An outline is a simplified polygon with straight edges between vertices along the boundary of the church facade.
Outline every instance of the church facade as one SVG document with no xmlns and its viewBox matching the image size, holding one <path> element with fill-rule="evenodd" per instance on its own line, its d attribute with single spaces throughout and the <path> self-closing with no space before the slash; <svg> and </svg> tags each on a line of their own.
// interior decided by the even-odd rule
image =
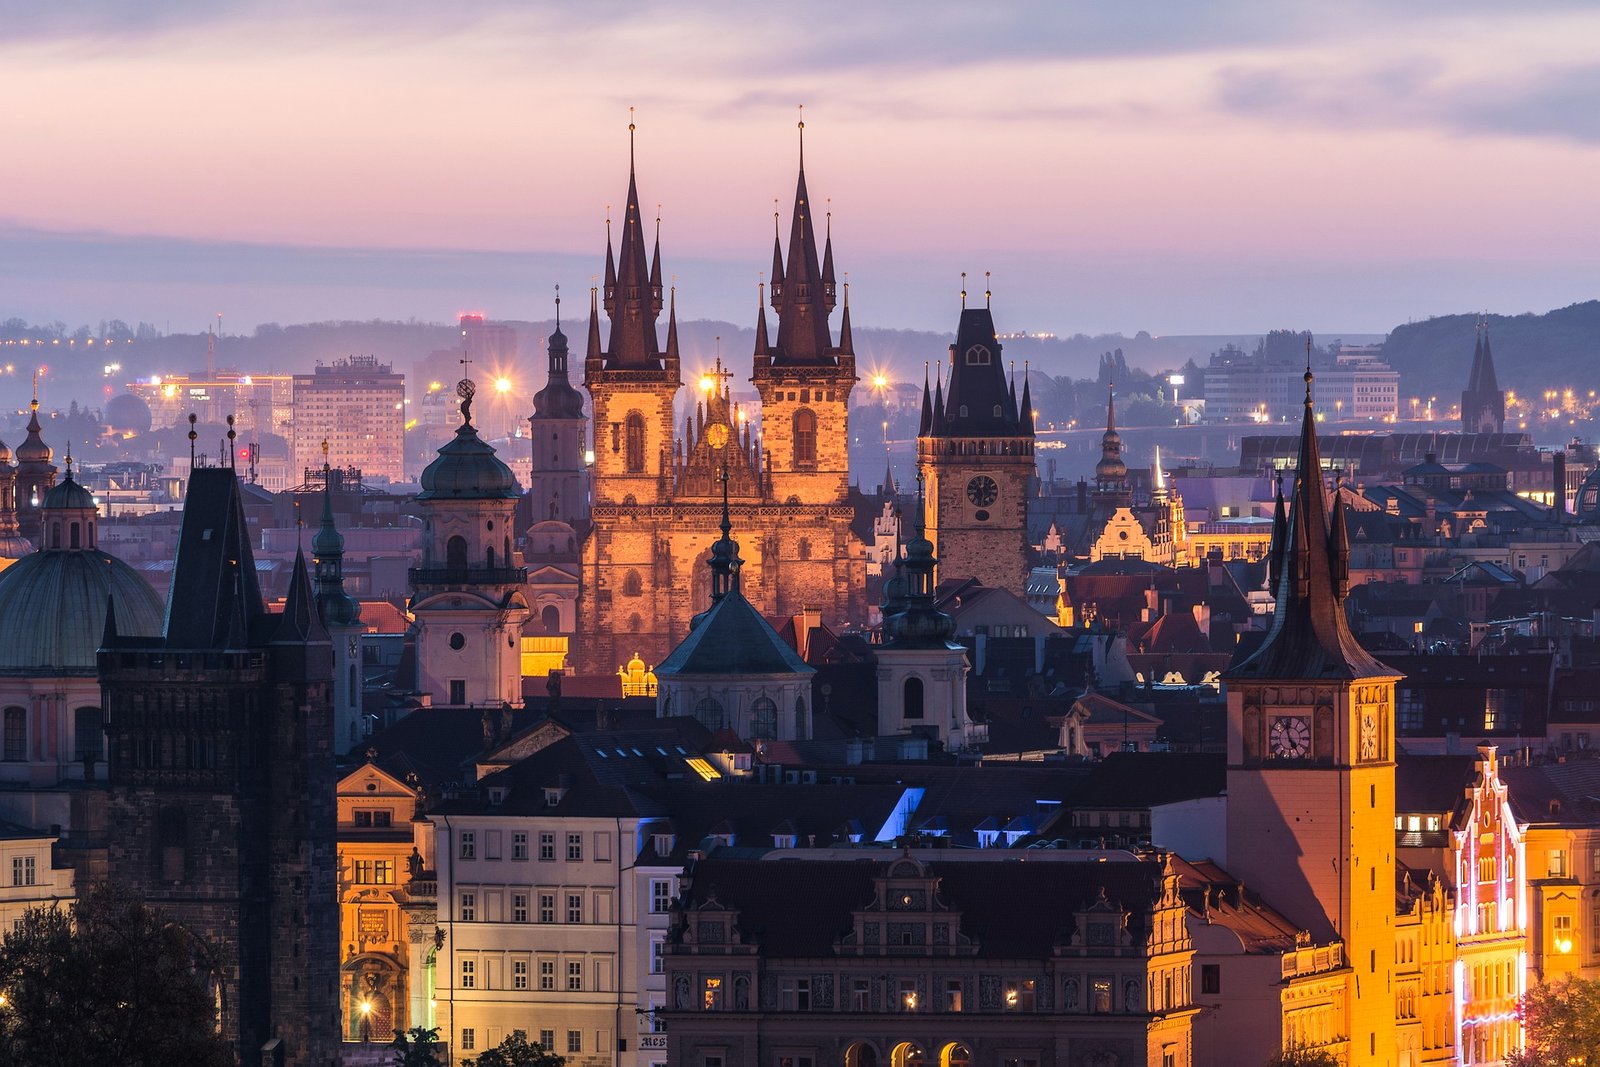
<svg viewBox="0 0 1600 1067">
<path fill-rule="evenodd" d="M 850 528 L 853 510 L 847 502 L 848 397 L 856 379 L 846 292 L 837 344 L 829 326 L 836 290 L 830 237 L 819 249 L 803 168 L 799 175 L 787 259 L 776 236 L 770 304 L 780 320 L 775 341 L 769 333 L 763 291 L 750 376 L 762 400 L 759 416 L 735 403 L 728 382 L 735 375 L 718 361 L 697 378 L 694 399 L 677 425 L 676 405 L 683 385 L 674 293 L 665 302 L 658 227 L 653 254 L 647 255 L 635 174 L 631 166 L 620 244 L 614 254 L 608 237 L 604 294 L 592 295 L 584 383 L 592 402 L 594 458 L 589 530 L 583 542 L 573 665 L 581 672 L 609 673 L 635 655 L 656 665 L 689 634 L 691 618 L 709 607 L 709 590 L 693 578 L 715 541 L 725 473 L 730 511 L 738 528 L 749 531 L 742 581 L 743 593 L 760 614 L 771 618 L 810 609 L 832 626 L 865 617 L 865 550 Z M 665 346 L 658 341 L 657 323 L 664 308 L 668 315 Z M 611 326 L 602 346 L 599 313 L 602 305 Z"/>
</svg>

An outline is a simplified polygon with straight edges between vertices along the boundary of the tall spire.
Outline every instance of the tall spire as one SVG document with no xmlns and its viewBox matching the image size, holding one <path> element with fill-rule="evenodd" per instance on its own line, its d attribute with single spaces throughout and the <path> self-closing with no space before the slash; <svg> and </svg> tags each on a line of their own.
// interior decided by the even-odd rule
<svg viewBox="0 0 1600 1067">
<path fill-rule="evenodd" d="M 662 309 L 659 248 L 653 268 L 647 257 L 634 160 L 634 134 L 636 128 L 630 110 L 630 157 L 628 190 L 623 212 L 621 242 L 613 261 L 608 222 L 607 268 L 604 307 L 611 324 L 606 353 L 606 367 L 617 369 L 658 369 L 660 353 L 655 323 Z"/>
<path fill-rule="evenodd" d="M 679 359 L 679 347 L 675 308 L 675 284 L 671 289 L 669 296 L 669 318 L 665 356 L 668 361 L 675 361 Z"/>
<path fill-rule="evenodd" d="M 758 283 L 758 313 L 754 354 L 758 358 L 770 355 L 767 321 L 765 310 L 765 300 L 764 283 Z"/>
<path fill-rule="evenodd" d="M 895 560 L 896 575 L 886 586 L 884 608 L 884 637 L 887 645 L 898 648 L 932 648 L 947 647 L 955 632 L 954 617 L 936 607 L 936 571 L 938 562 L 932 542 L 926 536 L 926 485 L 919 472 L 914 536 L 906 544 L 904 557 Z"/>
<path fill-rule="evenodd" d="M 739 545 L 731 536 L 731 522 L 729 504 L 729 473 L 725 455 L 719 476 L 722 489 L 722 506 L 720 524 L 721 538 L 713 544 L 709 564 L 712 575 L 711 601 L 714 606 L 728 595 L 739 591 L 739 570 L 742 563 L 738 554 Z"/>
<path fill-rule="evenodd" d="M 925 371 L 924 386 L 922 394 L 922 406 L 919 427 L 919 436 L 928 436 L 932 430 L 933 414 L 933 403 L 930 391 L 928 372 L 928 365 L 925 361 Z"/>
<path fill-rule="evenodd" d="M 1035 433 L 1034 417 L 1028 368 L 1028 364 L 1025 360 L 1023 393 L 1021 399 L 1020 423 L 1023 431 L 1028 437 L 1033 437 Z"/>
<path fill-rule="evenodd" d="M 1107 425 L 1102 437 L 1102 455 L 1096 466 L 1095 480 L 1098 493 L 1119 496 L 1126 493 L 1127 468 L 1122 456 L 1123 447 L 1120 435 L 1116 429 L 1114 385 L 1108 387 Z"/>
<path fill-rule="evenodd" d="M 598 291 L 596 287 L 590 286 L 591 302 L 586 355 L 587 370 L 599 370 L 603 357 L 600 334 L 598 301 Z"/>
<path fill-rule="evenodd" d="M 1462 427 L 1465 432 L 1502 432 L 1504 428 L 1505 410 L 1505 395 L 1499 388 L 1491 350 L 1487 323 L 1481 318 L 1477 324 L 1475 350 L 1466 388 L 1462 391 L 1460 408 Z"/>
<path fill-rule="evenodd" d="M 775 235 L 773 290 L 773 305 L 780 317 L 773 361 L 782 365 L 832 366 L 836 361 L 827 320 L 834 305 L 831 272 L 825 276 L 815 235 L 811 201 L 807 191 L 803 157 L 804 121 L 800 122 L 801 152 L 786 265 Z"/>
<path fill-rule="evenodd" d="M 1394 676 L 1394 671 L 1382 665 L 1361 647 L 1350 630 L 1344 609 L 1345 577 L 1340 523 L 1330 522 L 1326 487 L 1323 481 L 1312 394 L 1313 374 L 1309 367 L 1305 373 L 1306 389 L 1288 536 L 1275 591 L 1277 602 L 1272 628 L 1255 654 L 1229 670 L 1230 678 L 1315 680 Z M 1274 563 L 1281 553 L 1274 549 Z"/>
<path fill-rule="evenodd" d="M 1268 577 L 1269 589 L 1276 595 L 1281 577 L 1287 550 L 1287 540 L 1288 530 L 1286 504 L 1283 489 L 1283 476 L 1280 470 L 1275 477 L 1276 495 L 1272 533 L 1269 548 Z"/>
<path fill-rule="evenodd" d="M 841 354 L 854 355 L 853 348 L 853 335 L 851 323 L 849 300 L 849 283 L 847 279 L 844 284 L 844 296 L 838 350 Z M 845 278 L 848 279 L 848 271 Z"/>
<path fill-rule="evenodd" d="M 319 527 L 312 540 L 316 606 L 325 626 L 351 626 L 360 620 L 360 603 L 345 592 L 342 573 L 345 539 L 336 527 L 332 500 L 333 476 L 327 461 L 327 442 L 324 441 L 322 512 Z"/>
<path fill-rule="evenodd" d="M 1330 568 L 1337 596 L 1341 601 L 1348 595 L 1349 579 L 1349 546 L 1345 504 L 1342 494 L 1343 480 L 1342 471 L 1336 471 L 1334 492 L 1331 502 L 1330 530 L 1328 544 Z"/>
</svg>

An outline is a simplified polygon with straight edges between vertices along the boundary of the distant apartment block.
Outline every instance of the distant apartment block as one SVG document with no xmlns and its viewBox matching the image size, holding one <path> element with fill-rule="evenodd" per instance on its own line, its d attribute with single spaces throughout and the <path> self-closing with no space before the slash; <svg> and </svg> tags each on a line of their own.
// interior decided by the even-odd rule
<svg viewBox="0 0 1600 1067">
<path fill-rule="evenodd" d="M 1233 347 L 1214 353 L 1205 372 L 1205 421 L 1215 423 L 1271 423 L 1297 419 L 1305 396 L 1304 365 L 1268 361 Z M 1381 360 L 1381 346 L 1341 345 L 1331 366 L 1324 360 L 1318 360 L 1314 403 L 1319 419 L 1325 422 L 1392 422 L 1399 414 L 1399 373 Z"/>
<path fill-rule="evenodd" d="M 328 442 L 327 462 L 338 468 L 359 468 L 366 479 L 404 480 L 403 446 L 405 415 L 404 376 L 371 356 L 352 356 L 327 366 L 318 365 L 312 374 L 295 374 L 291 477 L 299 479 L 307 469 L 320 468 L 324 461 L 322 442 Z"/>
</svg>

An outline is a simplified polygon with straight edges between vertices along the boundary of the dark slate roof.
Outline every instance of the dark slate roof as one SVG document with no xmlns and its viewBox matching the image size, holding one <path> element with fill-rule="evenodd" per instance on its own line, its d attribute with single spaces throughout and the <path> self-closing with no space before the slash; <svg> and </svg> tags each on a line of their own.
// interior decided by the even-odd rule
<svg viewBox="0 0 1600 1067">
<path fill-rule="evenodd" d="M 670 814 L 677 845 L 669 855 L 657 854 L 653 840 L 647 839 L 639 862 L 681 863 L 713 833 L 731 835 L 733 847 L 773 848 L 775 834 L 795 835 L 798 848 L 849 845 L 851 834 L 859 834 L 868 845 L 890 818 L 905 795 L 905 786 L 890 784 L 769 784 L 724 780 L 707 783 L 695 778 L 642 788 L 642 792 Z"/>
<path fill-rule="evenodd" d="M 939 898 L 961 915 L 961 933 L 973 939 L 979 958 L 1050 960 L 1055 945 L 1067 942 L 1074 928 L 1072 912 L 1089 907 L 1102 894 L 1131 913 L 1129 925 L 1136 938 L 1148 925 L 1151 908 L 1161 895 L 1161 867 L 1149 862 L 1080 862 L 1056 860 L 1024 863 L 1010 858 L 996 862 L 966 861 L 927 863 L 927 872 L 938 880 Z M 892 853 L 880 860 L 704 860 L 692 867 L 684 900 L 691 908 L 710 900 L 738 910 L 738 927 L 747 943 L 754 942 L 768 959 L 832 957 L 835 944 L 853 929 L 853 912 L 873 902 L 873 878 L 894 858 Z M 1017 907 L 1018 901 L 1050 901 L 1049 908 Z"/>
<path fill-rule="evenodd" d="M 964 437 L 969 436 L 1024 436 L 1012 389 L 1007 381 L 993 319 L 988 307 L 971 307 L 961 311 L 956 339 L 950 347 L 950 370 L 943 420 L 934 436 Z M 988 353 L 981 363 L 968 357 L 975 349 Z"/>
<path fill-rule="evenodd" d="M 1115 752 L 1096 764 L 1079 787 L 1075 807 L 1142 809 L 1178 801 L 1219 796 L 1226 792 L 1226 755 L 1222 753 L 1147 753 Z"/>
<path fill-rule="evenodd" d="M 173 569 L 164 633 L 167 647 L 196 649 L 244 647 L 266 615 L 241 501 L 240 483 L 233 468 L 197 468 L 191 472 Z"/>
<path fill-rule="evenodd" d="M 417 709 L 368 739 L 368 746 L 378 752 L 374 762 L 384 771 L 403 781 L 408 773 L 415 773 L 422 785 L 430 786 L 472 778 L 470 767 L 473 757 L 485 750 L 482 717 L 456 708 L 430 708 Z M 536 716 L 520 709 L 512 709 L 512 734 L 523 731 L 534 722 Z"/>
<path fill-rule="evenodd" d="M 515 763 L 507 769 L 486 775 L 472 791 L 446 798 L 431 808 L 429 813 L 521 816 L 544 815 L 582 817 L 619 817 L 666 813 L 637 791 L 637 786 L 663 778 L 668 758 L 658 759 L 631 754 L 601 757 L 596 741 L 575 735 L 562 738 Z M 545 790 L 549 787 L 561 787 L 564 791 L 556 805 L 548 805 Z M 505 789 L 503 799 L 494 803 L 490 790 Z"/>
<path fill-rule="evenodd" d="M 735 587 L 706 613 L 690 633 L 655 671 L 658 678 L 680 675 L 716 675 L 727 676 L 789 674 L 813 674 L 815 669 L 803 661 L 793 648 L 788 645 Z"/>
</svg>

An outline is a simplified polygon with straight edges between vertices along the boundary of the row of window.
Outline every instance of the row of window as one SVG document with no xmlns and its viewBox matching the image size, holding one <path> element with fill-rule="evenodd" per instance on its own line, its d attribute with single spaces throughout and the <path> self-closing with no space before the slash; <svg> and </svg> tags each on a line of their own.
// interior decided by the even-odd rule
<svg viewBox="0 0 1600 1067">
<path fill-rule="evenodd" d="M 599 968 L 586 969 L 584 960 L 569 958 L 563 962 L 552 958 L 540 958 L 531 969 L 529 959 L 515 958 L 510 960 L 509 984 L 503 984 L 499 977 L 498 960 L 464 957 L 459 960 L 459 988 L 463 990 L 484 990 L 506 988 L 517 991 L 566 992 L 602 991 L 599 987 L 604 984 Z M 590 983 L 586 985 L 586 974 L 590 976 Z"/>
<path fill-rule="evenodd" d="M 81 761 L 88 759 L 103 760 L 103 717 L 100 707 L 79 707 L 74 711 L 75 759 Z M 27 748 L 27 709 L 13 705 L 3 710 L 3 725 L 0 729 L 0 759 L 12 762 L 25 761 L 29 758 Z"/>
<path fill-rule="evenodd" d="M 854 976 L 841 986 L 849 1012 L 866 1013 L 885 1010 L 899 1013 L 993 1011 L 1028 1013 L 1053 1007 L 1041 994 L 1050 994 L 1049 984 L 1033 978 L 1008 980 L 998 992 L 999 1001 L 974 1005 L 967 994 L 971 981 L 960 978 L 943 979 L 937 999 L 925 997 L 921 977 L 902 977 L 884 981 L 882 996 L 887 1002 L 875 1005 L 874 979 Z M 1069 976 L 1062 981 L 1060 1000 L 1053 1009 L 1100 1014 L 1116 1011 L 1138 1012 L 1147 999 L 1157 1011 L 1188 1003 L 1188 973 L 1181 968 L 1147 976 L 1147 983 L 1127 975 L 1119 981 L 1111 975 Z M 748 978 L 736 975 L 728 998 L 728 984 L 722 975 L 702 975 L 697 1002 L 700 1011 L 749 1010 L 752 1002 Z M 818 1003 L 812 977 L 792 976 L 779 979 L 778 1009 L 789 1013 L 833 1009 Z M 687 975 L 679 975 L 675 981 L 679 1010 L 687 1008 Z M 1219 992 L 1219 973 L 1202 973 L 1202 980 L 1211 987 L 1202 992 Z M 653 962 L 657 951 L 652 944 Z"/>
<path fill-rule="evenodd" d="M 577 1029 L 567 1029 L 565 1033 L 565 1043 L 564 1050 L 566 1054 L 582 1053 L 584 1049 L 583 1032 Z M 552 1029 L 543 1029 L 538 1032 L 537 1043 L 545 1052 L 559 1054 L 561 1050 L 557 1048 L 557 1032 Z M 459 1046 L 462 1051 L 476 1051 L 478 1047 L 478 1035 L 475 1027 L 463 1027 L 460 1031 Z M 604 1032 L 598 1030 L 592 1050 L 599 1051 L 604 1050 Z M 527 1032 L 516 1028 L 511 1034 L 529 1041 Z M 491 1031 L 489 1042 L 485 1047 L 492 1048 L 497 1044 Z"/>
<path fill-rule="evenodd" d="M 584 834 L 580 832 L 565 833 L 564 847 L 558 850 L 558 835 L 554 832 L 539 832 L 537 836 L 537 859 L 541 861 L 555 861 L 560 854 L 566 861 L 582 861 L 585 855 Z M 458 857 L 462 860 L 498 860 L 502 858 L 502 830 L 489 830 L 482 833 L 483 855 L 479 855 L 480 834 L 476 831 L 461 831 L 458 836 Z M 511 843 L 510 860 L 529 860 L 530 834 L 524 831 L 515 831 L 510 833 Z M 595 841 L 594 860 L 610 862 L 610 834 L 598 833 Z"/>
</svg>

